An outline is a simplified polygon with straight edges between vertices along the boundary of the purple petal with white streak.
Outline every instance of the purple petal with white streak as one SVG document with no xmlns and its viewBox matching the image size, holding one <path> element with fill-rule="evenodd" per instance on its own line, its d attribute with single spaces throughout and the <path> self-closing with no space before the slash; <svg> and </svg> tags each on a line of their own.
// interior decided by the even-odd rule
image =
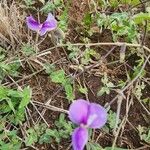
<svg viewBox="0 0 150 150">
<path fill-rule="evenodd" d="M 26 21 L 28 28 L 34 31 L 39 31 L 40 30 L 40 26 L 41 26 L 39 22 L 36 21 L 33 17 L 34 16 L 30 16 L 26 18 Z"/>
<path fill-rule="evenodd" d="M 72 135 L 72 139 L 73 149 L 76 150 L 83 150 L 85 146 L 88 141 L 88 130 L 85 128 L 79 127 L 75 129 Z"/>
<path fill-rule="evenodd" d="M 104 126 L 107 121 L 107 112 L 105 108 L 98 104 L 92 103 L 91 102 L 89 109 L 88 117 L 87 126 L 91 128 L 100 128 Z"/>
<path fill-rule="evenodd" d="M 50 31 L 55 29 L 56 27 L 57 29 L 57 21 L 51 13 L 49 13 L 47 18 L 45 22 L 42 24 L 42 29 L 41 27 L 40 34 L 41 36 L 45 34 L 46 34 L 47 31 Z"/>
<path fill-rule="evenodd" d="M 88 116 L 89 102 L 86 101 L 82 99 L 77 99 L 79 100 L 76 100 L 70 105 L 69 110 L 69 116 L 70 120 L 76 124 L 80 125 L 82 124 L 86 125 L 87 121 L 88 118 L 86 117 Z"/>
</svg>

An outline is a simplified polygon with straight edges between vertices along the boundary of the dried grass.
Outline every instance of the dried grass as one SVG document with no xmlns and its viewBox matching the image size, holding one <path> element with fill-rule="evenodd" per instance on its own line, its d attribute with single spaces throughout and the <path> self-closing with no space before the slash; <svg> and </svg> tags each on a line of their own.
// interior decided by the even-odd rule
<svg viewBox="0 0 150 150">
<path fill-rule="evenodd" d="M 14 47 L 14 44 L 17 43 L 17 44 L 21 42 L 25 34 L 23 27 L 24 22 L 25 18 L 25 13 L 21 12 L 19 9 L 19 8 L 15 2 L 11 3 L 9 7 L 7 1 L 8 0 L 2 0 L 0 3 L 0 42 L 2 45 L 7 43 Z"/>
</svg>

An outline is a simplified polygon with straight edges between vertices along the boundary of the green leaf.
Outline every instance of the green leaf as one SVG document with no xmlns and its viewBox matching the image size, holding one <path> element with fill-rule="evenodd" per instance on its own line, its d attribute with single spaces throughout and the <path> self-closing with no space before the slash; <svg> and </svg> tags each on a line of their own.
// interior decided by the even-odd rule
<svg viewBox="0 0 150 150">
<path fill-rule="evenodd" d="M 46 73 L 50 75 L 51 73 L 55 71 L 55 65 L 53 64 L 46 63 L 44 66 Z"/>
<path fill-rule="evenodd" d="M 8 93 L 7 89 L 1 86 L 0 87 L 0 101 L 1 101 L 7 98 L 7 93 Z"/>
<path fill-rule="evenodd" d="M 86 146 L 87 150 L 104 150 L 98 143 L 88 142 L 88 144 Z"/>
<path fill-rule="evenodd" d="M 6 100 L 9 106 L 14 113 L 15 113 L 15 109 L 13 104 L 11 100 L 12 99 L 7 98 Z"/>
<path fill-rule="evenodd" d="M 79 86 L 79 91 L 83 94 L 87 94 L 88 93 L 88 89 L 85 87 Z"/>
<path fill-rule="evenodd" d="M 109 94 L 110 92 L 109 88 L 107 87 L 103 87 L 98 91 L 97 96 L 101 96 L 106 93 Z"/>
<path fill-rule="evenodd" d="M 58 26 L 62 31 L 66 31 L 67 30 L 68 22 L 68 10 L 66 7 L 65 9 L 59 17 L 58 17 L 60 21 L 58 22 Z"/>
<path fill-rule="evenodd" d="M 31 47 L 33 46 L 29 44 L 25 44 L 22 46 L 22 50 L 25 55 L 28 56 L 35 54 L 35 51 L 33 47 Z"/>
<path fill-rule="evenodd" d="M 64 70 L 57 70 L 59 71 L 52 72 L 50 75 L 52 82 L 57 83 L 61 83 L 62 84 L 66 81 L 65 74 Z"/>
<path fill-rule="evenodd" d="M 22 99 L 19 106 L 19 109 L 26 107 L 29 103 L 31 99 L 31 89 L 28 87 L 24 88 L 24 90 L 22 92 Z"/>
<path fill-rule="evenodd" d="M 133 16 L 134 22 L 137 24 L 141 24 L 145 22 L 143 21 L 147 21 L 145 20 L 150 21 L 150 13 L 145 13 L 141 12 Z"/>
<path fill-rule="evenodd" d="M 138 75 L 142 68 L 144 61 L 144 59 L 142 58 L 137 61 L 138 63 L 138 65 L 134 66 L 134 71 L 131 77 L 133 79 Z M 140 73 L 140 78 L 144 76 L 146 72 L 145 71 L 143 68 L 141 75 Z"/>
<path fill-rule="evenodd" d="M 114 112 L 110 110 L 108 116 L 108 122 L 111 129 L 114 129 L 116 122 L 116 117 L 117 117 L 115 112 Z M 120 118 L 119 120 L 119 124 L 121 122 Z"/>
<path fill-rule="evenodd" d="M 65 86 L 64 84 L 66 95 L 68 100 L 74 100 L 75 96 L 74 97 L 73 89 L 71 84 L 67 82 L 66 84 L 65 82 Z"/>
<path fill-rule="evenodd" d="M 42 8 L 40 11 L 43 11 L 41 12 L 48 14 L 46 13 L 52 12 L 55 8 L 55 7 L 54 3 L 48 1 Z"/>
<path fill-rule="evenodd" d="M 25 138 L 25 142 L 26 146 L 30 146 L 38 141 L 38 136 L 36 132 L 33 128 L 31 128 L 26 132 L 28 132 L 28 136 Z"/>
<path fill-rule="evenodd" d="M 90 13 L 86 13 L 84 19 L 83 17 L 83 22 L 85 26 L 90 27 L 90 26 L 92 23 L 92 18 Z"/>
</svg>

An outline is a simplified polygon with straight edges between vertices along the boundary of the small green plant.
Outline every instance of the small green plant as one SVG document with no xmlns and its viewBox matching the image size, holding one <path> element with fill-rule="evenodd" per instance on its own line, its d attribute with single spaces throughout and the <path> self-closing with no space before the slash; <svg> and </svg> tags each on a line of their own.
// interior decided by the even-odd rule
<svg viewBox="0 0 150 150">
<path fill-rule="evenodd" d="M 25 9 L 31 9 L 36 10 L 36 9 L 33 5 L 37 2 L 34 0 L 23 0 L 24 4 L 25 2 L 25 7 L 24 5 Z"/>
<path fill-rule="evenodd" d="M 28 87 L 24 88 L 23 91 L 18 90 L 14 90 L 6 88 L 2 86 L 0 86 L 0 115 L 5 116 L 6 116 L 7 120 L 8 120 L 12 123 L 16 124 L 16 125 L 22 122 L 25 118 L 24 119 L 25 112 L 25 108 L 29 103 L 31 99 L 31 89 Z"/>
<path fill-rule="evenodd" d="M 44 134 L 47 128 L 48 127 L 44 124 L 38 124 L 32 127 L 27 130 L 27 136 L 25 138 L 25 142 L 26 146 L 30 146 L 33 145 L 38 142 L 40 137 Z"/>
<path fill-rule="evenodd" d="M 67 50 L 70 52 L 68 56 L 70 58 L 68 59 L 75 60 L 76 60 L 80 52 L 80 50 L 77 46 L 73 46 L 70 42 L 67 42 Z"/>
<path fill-rule="evenodd" d="M 86 146 L 87 150 L 104 150 L 98 143 L 88 142 Z"/>
<path fill-rule="evenodd" d="M 137 129 L 138 129 L 139 133 L 140 139 L 146 141 L 144 142 L 150 143 L 150 128 L 142 127 L 140 124 Z"/>
<path fill-rule="evenodd" d="M 62 70 L 57 70 L 56 72 L 55 67 L 55 65 L 51 64 L 45 64 L 46 73 L 47 73 L 49 74 L 52 81 L 52 82 L 60 84 L 64 87 L 66 95 L 68 100 L 72 100 L 74 99 L 74 95 L 71 81 L 69 77 L 66 77 L 64 70 L 60 69 Z"/>
<path fill-rule="evenodd" d="M 7 149 L 16 150 L 20 150 L 22 142 L 22 141 L 19 137 L 18 135 L 17 137 L 17 130 L 12 130 L 12 131 L 5 129 L 5 128 L 4 126 L 3 130 L 0 130 L 1 134 L 0 132 L 0 149 L 3 150 L 9 150 Z"/>
<path fill-rule="evenodd" d="M 55 71 L 50 74 L 50 79 L 51 77 L 52 82 L 61 84 L 64 88 L 66 93 L 66 95 L 68 100 L 73 100 L 74 98 L 73 89 L 71 84 L 71 80 L 67 77 L 66 78 L 64 70 L 57 70 L 59 71 Z"/>
<path fill-rule="evenodd" d="M 28 56 L 35 54 L 35 51 L 33 47 L 29 44 L 25 44 L 22 46 L 22 50 L 25 55 Z"/>
<path fill-rule="evenodd" d="M 31 99 L 31 89 L 28 87 L 24 88 L 23 91 L 11 89 L 1 86 L 0 87 L 0 149 L 5 150 L 10 149 L 15 150 L 19 150 L 21 147 L 23 140 L 18 136 L 19 134 L 19 132 L 15 126 L 20 125 L 25 121 L 25 108 L 29 103 Z M 8 123 L 13 126 L 10 129 L 9 131 L 8 127 L 7 129 Z"/>
<path fill-rule="evenodd" d="M 133 71 L 130 76 L 131 76 L 131 79 L 135 78 L 139 73 L 141 70 L 144 62 L 144 58 L 141 58 L 135 62 L 138 64 L 135 66 L 134 65 Z M 145 71 L 143 68 L 141 75 L 140 74 L 140 78 L 144 76 L 146 72 Z"/>
<path fill-rule="evenodd" d="M 18 74 L 18 70 L 20 66 L 20 62 L 18 60 L 14 59 L 15 60 L 11 63 L 6 62 L 5 60 L 7 55 L 5 51 L 5 50 L 0 47 L 0 84 L 2 82 L 4 78 L 8 75 L 15 77 L 18 76 L 19 72 Z"/>
<path fill-rule="evenodd" d="M 114 129 L 116 122 L 116 113 L 110 110 L 108 114 L 108 123 L 110 128 L 113 129 Z M 122 122 L 121 121 L 120 118 L 118 123 Z"/>
<path fill-rule="evenodd" d="M 81 58 L 81 63 L 82 65 L 86 65 L 90 64 L 91 61 L 92 63 L 92 57 L 98 60 L 99 57 L 100 59 L 100 56 L 97 52 L 92 49 L 88 48 L 86 48 L 84 52 L 82 57 Z"/>
<path fill-rule="evenodd" d="M 51 140 L 55 140 L 58 143 L 60 143 L 62 139 L 66 139 L 69 138 L 73 130 L 73 126 L 71 122 L 70 121 L 66 121 L 65 116 L 64 114 L 60 114 L 58 121 L 55 121 L 55 123 L 56 129 L 46 129 L 45 133 L 40 137 L 39 142 L 39 143 L 43 144 L 41 143 L 50 143 L 53 141 Z"/>
<path fill-rule="evenodd" d="M 114 41 L 117 41 L 119 37 L 124 37 L 127 42 L 132 42 L 136 41 L 136 37 L 138 36 L 137 27 L 135 23 L 132 18 L 130 18 L 129 14 L 125 12 L 121 12 L 123 13 L 114 13 L 111 15 L 101 14 L 97 15 L 97 23 L 100 28 L 107 28 L 111 30 Z"/>
<path fill-rule="evenodd" d="M 109 81 L 108 77 L 106 73 L 104 73 L 104 76 L 101 80 L 103 84 L 103 87 L 98 91 L 97 95 L 100 96 L 106 93 L 107 94 L 109 94 L 112 88 L 115 87 L 113 83 Z"/>
<path fill-rule="evenodd" d="M 49 1 L 42 7 L 40 11 L 47 14 L 48 13 L 54 11 L 55 9 L 59 9 L 63 7 L 64 5 L 63 6 L 63 1 L 61 0 L 52 0 L 54 1 Z"/>
<path fill-rule="evenodd" d="M 144 82 L 139 83 L 141 82 L 137 82 L 137 84 L 135 86 L 134 91 L 133 91 L 136 97 L 140 100 L 142 96 L 143 95 L 142 90 L 144 90 L 146 85 L 145 84 Z"/>
<path fill-rule="evenodd" d="M 81 92 L 79 93 L 86 94 L 88 93 L 88 91 L 87 87 L 84 87 L 80 85 L 81 86 L 78 86 L 79 91 Z"/>
<path fill-rule="evenodd" d="M 65 32 L 66 30 L 67 32 L 68 26 L 68 18 L 69 20 L 68 15 L 68 10 L 66 7 L 64 10 L 58 18 L 60 21 L 58 22 L 58 26 L 61 30 Z"/>
</svg>

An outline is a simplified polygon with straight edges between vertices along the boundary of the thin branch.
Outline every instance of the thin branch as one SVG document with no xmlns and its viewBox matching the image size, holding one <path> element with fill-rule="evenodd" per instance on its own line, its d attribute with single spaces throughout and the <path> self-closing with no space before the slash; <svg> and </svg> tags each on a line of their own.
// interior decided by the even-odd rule
<svg viewBox="0 0 150 150">
<path fill-rule="evenodd" d="M 150 52 L 150 49 L 148 47 L 144 46 L 140 45 L 142 44 L 137 44 L 122 42 L 113 42 L 115 43 L 111 42 L 100 42 L 98 43 L 70 43 L 70 45 L 75 46 L 90 46 L 88 47 L 93 46 L 120 46 L 124 45 L 128 47 L 142 48 L 149 52 Z M 44 50 L 36 55 L 38 56 L 36 57 L 42 56 L 42 53 L 44 53 L 48 52 L 49 54 L 49 51 L 54 50 L 57 46 L 57 48 L 66 47 L 69 45 L 67 44 L 59 44 L 61 45 L 57 45 L 54 47 L 49 48 L 45 50 Z"/>
<path fill-rule="evenodd" d="M 47 104 L 42 103 L 37 101 L 31 101 L 36 105 L 42 107 L 44 107 L 53 111 L 63 112 L 64 113 L 68 114 L 68 111 L 64 109 L 57 107 Z"/>
</svg>

